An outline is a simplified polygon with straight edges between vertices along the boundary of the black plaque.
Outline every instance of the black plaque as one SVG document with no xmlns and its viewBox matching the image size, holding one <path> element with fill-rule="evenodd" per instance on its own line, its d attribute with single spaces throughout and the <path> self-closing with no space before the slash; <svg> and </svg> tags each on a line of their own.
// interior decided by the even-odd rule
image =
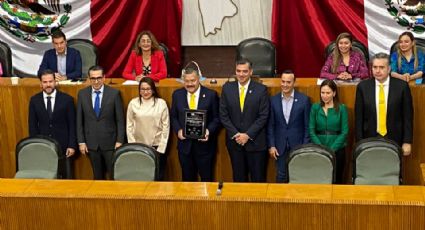
<svg viewBox="0 0 425 230">
<path fill-rule="evenodd" d="M 204 139 L 205 137 L 206 123 L 207 115 L 207 111 L 205 110 L 194 110 L 186 109 L 185 112 L 184 136 L 187 138 L 194 139 Z"/>
</svg>

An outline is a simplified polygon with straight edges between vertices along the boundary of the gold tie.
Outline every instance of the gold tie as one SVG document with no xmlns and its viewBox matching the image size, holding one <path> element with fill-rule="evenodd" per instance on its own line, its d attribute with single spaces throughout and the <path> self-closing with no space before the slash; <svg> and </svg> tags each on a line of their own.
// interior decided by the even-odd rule
<svg viewBox="0 0 425 230">
<path fill-rule="evenodd" d="M 244 86 L 241 86 L 240 89 L 240 106 L 242 112 L 243 110 L 245 98 L 245 93 Z"/>
<path fill-rule="evenodd" d="M 191 109 L 196 109 L 195 99 L 195 95 L 194 94 L 190 94 L 190 98 L 189 107 Z"/>
<path fill-rule="evenodd" d="M 387 134 L 386 121 L 386 109 L 385 96 L 383 83 L 378 86 L 380 87 L 379 94 L 379 118 L 378 116 L 379 122 L 378 133 L 383 136 L 384 136 Z"/>
</svg>

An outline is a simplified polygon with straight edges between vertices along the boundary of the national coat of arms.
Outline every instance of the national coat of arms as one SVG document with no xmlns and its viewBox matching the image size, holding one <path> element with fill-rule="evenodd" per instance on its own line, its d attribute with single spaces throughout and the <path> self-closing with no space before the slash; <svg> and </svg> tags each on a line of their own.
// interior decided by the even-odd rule
<svg viewBox="0 0 425 230">
<path fill-rule="evenodd" d="M 60 5 L 60 0 L 0 0 L 0 26 L 6 29 L 7 31 L 16 36 L 30 42 L 47 40 L 53 31 L 60 29 L 66 25 L 71 17 L 69 15 L 73 7 L 69 4 Z"/>
</svg>

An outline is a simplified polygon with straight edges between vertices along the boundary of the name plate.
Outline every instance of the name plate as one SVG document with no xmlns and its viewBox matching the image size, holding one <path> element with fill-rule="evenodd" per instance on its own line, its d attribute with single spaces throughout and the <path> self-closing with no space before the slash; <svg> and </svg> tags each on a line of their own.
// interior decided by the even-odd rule
<svg viewBox="0 0 425 230">
<path fill-rule="evenodd" d="M 185 112 L 184 136 L 187 138 L 194 139 L 204 139 L 205 135 L 206 126 L 207 112 L 206 110 L 194 110 L 186 109 Z"/>
</svg>

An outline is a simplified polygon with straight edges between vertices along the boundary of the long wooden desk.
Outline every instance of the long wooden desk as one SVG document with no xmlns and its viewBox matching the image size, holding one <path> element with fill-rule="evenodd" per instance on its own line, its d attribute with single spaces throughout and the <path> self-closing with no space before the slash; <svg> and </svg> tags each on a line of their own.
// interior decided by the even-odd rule
<svg viewBox="0 0 425 230">
<path fill-rule="evenodd" d="M 15 145 L 21 139 L 28 136 L 28 106 L 30 97 L 40 91 L 39 79 L 20 79 L 19 85 L 11 85 L 10 78 L 0 78 L 0 141 L 0 177 L 12 178 L 15 173 Z M 405 184 L 419 185 L 422 181 L 419 164 L 425 162 L 425 141 L 425 123 L 422 118 L 425 117 L 425 107 L 423 103 L 425 96 L 424 86 L 411 85 L 415 111 L 414 116 L 414 132 L 413 155 L 404 158 L 403 173 Z M 354 141 L 354 119 L 355 85 L 340 85 L 339 90 L 339 99 L 348 106 L 349 112 L 350 133 L 348 139 L 347 151 L 346 174 L 347 180 L 351 174 L 350 160 L 351 156 L 351 151 Z M 225 133 L 223 128 L 219 133 L 218 144 L 218 149 L 215 168 L 215 176 L 216 180 L 232 181 L 232 175 L 230 161 L 225 144 Z M 167 152 L 169 156 L 167 164 L 166 179 L 173 181 L 180 181 L 181 173 L 176 148 L 176 137 L 173 133 L 169 141 Z M 316 84 L 316 79 L 308 78 L 297 78 L 296 89 L 309 96 L 312 102 L 319 102 L 319 88 Z M 121 91 L 125 110 L 129 101 L 138 95 L 137 85 L 127 86 L 122 85 L 123 79 L 105 80 L 111 86 Z M 173 91 L 183 86 L 175 79 L 166 79 L 158 83 L 158 91 L 161 97 L 165 99 L 170 107 Z M 83 179 L 91 179 L 92 175 L 90 163 L 86 157 L 80 156 L 76 162 L 76 178 Z M 280 92 L 280 78 L 267 78 L 261 80 L 268 88 L 270 96 Z M 79 85 L 62 85 L 58 88 L 76 98 L 79 89 L 87 86 L 87 84 Z M 202 84 L 215 90 L 220 94 L 222 86 L 228 79 L 217 78 L 218 84 L 210 84 L 210 79 L 205 80 Z M 267 171 L 268 182 L 275 182 L 275 166 L 273 161 L 269 160 Z"/>
<path fill-rule="evenodd" d="M 319 230 L 340 229 L 369 229 L 380 230 L 425 229 L 425 186 L 368 186 L 261 184 L 241 184 L 225 183 L 220 197 L 216 195 L 217 183 L 149 182 L 127 182 L 78 180 L 74 181 L 58 180 L 24 180 L 0 179 L 0 229 L 186 229 L 315 229 Z"/>
</svg>

